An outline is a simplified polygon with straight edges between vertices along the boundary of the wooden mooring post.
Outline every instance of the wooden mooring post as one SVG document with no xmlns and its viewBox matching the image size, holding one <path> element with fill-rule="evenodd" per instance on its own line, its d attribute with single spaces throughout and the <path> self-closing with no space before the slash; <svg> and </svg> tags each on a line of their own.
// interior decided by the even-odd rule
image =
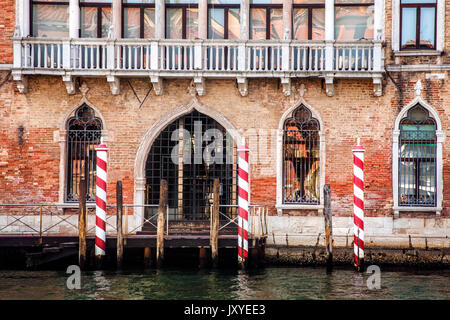
<svg viewBox="0 0 450 320">
<path fill-rule="evenodd" d="M 86 214 L 86 200 L 87 186 L 87 182 L 84 178 L 79 181 L 79 216 L 78 223 L 79 241 L 79 245 L 78 262 L 81 269 L 85 269 L 86 259 L 86 235 L 87 231 Z"/>
<path fill-rule="evenodd" d="M 122 224 L 123 204 L 122 183 L 121 181 L 117 181 L 116 186 L 116 191 L 117 213 L 117 225 L 116 223 L 117 229 L 117 269 L 121 269 L 122 268 L 123 258 L 124 246 L 123 235 Z"/>
<path fill-rule="evenodd" d="M 326 246 L 327 257 L 326 268 L 327 272 L 331 272 L 333 267 L 333 258 L 332 249 L 333 245 L 332 232 L 332 223 L 331 200 L 331 192 L 330 185 L 326 184 L 324 187 L 324 208 L 325 228 L 325 232 L 326 240 L 325 238 Z"/>
<path fill-rule="evenodd" d="M 160 197 L 158 210 L 157 223 L 157 247 L 156 258 L 157 268 L 162 267 L 164 260 L 164 234 L 165 218 L 166 210 L 168 199 L 168 187 L 167 180 L 162 179 L 160 185 Z"/>
<path fill-rule="evenodd" d="M 213 187 L 213 208 L 211 217 L 210 232 L 210 237 L 211 255 L 213 269 L 218 267 L 218 245 L 219 223 L 219 217 L 220 211 L 219 213 L 220 207 L 219 209 L 220 201 L 220 183 L 219 179 L 215 179 Z"/>
</svg>

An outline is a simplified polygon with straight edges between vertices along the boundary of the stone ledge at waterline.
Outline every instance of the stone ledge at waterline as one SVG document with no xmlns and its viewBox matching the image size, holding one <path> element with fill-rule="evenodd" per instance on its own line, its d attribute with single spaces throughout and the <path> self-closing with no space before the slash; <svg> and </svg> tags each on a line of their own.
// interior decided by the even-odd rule
<svg viewBox="0 0 450 320">
<path fill-rule="evenodd" d="M 407 248 L 395 248 L 371 247 L 365 249 L 365 264 L 409 266 L 440 267 L 450 267 L 450 248 L 435 249 Z M 286 246 L 268 245 L 265 249 L 265 255 L 264 260 L 266 264 L 281 265 L 326 265 L 327 259 L 326 249 L 322 246 Z M 353 247 L 337 247 L 333 249 L 333 265 L 353 265 Z"/>
</svg>

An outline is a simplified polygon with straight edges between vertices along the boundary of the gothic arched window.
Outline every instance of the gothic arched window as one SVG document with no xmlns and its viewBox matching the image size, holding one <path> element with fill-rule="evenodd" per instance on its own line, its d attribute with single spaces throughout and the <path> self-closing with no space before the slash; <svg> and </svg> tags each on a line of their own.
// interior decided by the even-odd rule
<svg viewBox="0 0 450 320">
<path fill-rule="evenodd" d="M 400 121 L 399 152 L 398 193 L 399 197 L 398 202 L 400 206 L 428 206 L 432 207 L 436 206 L 436 157 L 437 153 L 436 126 L 435 120 L 429 116 L 429 112 L 419 104 L 408 110 L 407 115 Z"/>
<path fill-rule="evenodd" d="M 320 157 L 320 138 L 319 134 L 320 126 L 318 119 L 312 117 L 311 111 L 302 104 L 293 112 L 292 117 L 288 118 L 284 123 L 283 142 L 283 203 L 306 204 L 319 204 L 320 194 L 319 188 L 320 184 L 319 179 Z"/>
<path fill-rule="evenodd" d="M 74 117 L 70 118 L 67 123 L 67 166 L 66 193 L 65 200 L 68 202 L 74 202 L 79 200 L 79 183 L 83 176 L 87 181 L 87 190 L 86 201 L 95 201 L 95 189 L 96 163 L 95 148 L 100 143 L 102 124 L 100 118 L 96 117 L 94 110 L 84 103 L 81 107 L 76 110 Z"/>
</svg>

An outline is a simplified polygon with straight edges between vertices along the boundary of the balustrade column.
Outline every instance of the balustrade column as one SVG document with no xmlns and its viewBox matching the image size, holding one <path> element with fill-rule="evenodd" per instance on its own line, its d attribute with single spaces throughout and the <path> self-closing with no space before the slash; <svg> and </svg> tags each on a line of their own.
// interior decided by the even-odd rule
<svg viewBox="0 0 450 320">
<path fill-rule="evenodd" d="M 381 71 L 383 66 L 382 65 L 382 51 L 381 40 L 383 40 L 384 34 L 383 30 L 384 26 L 383 16 L 384 4 L 383 0 L 374 0 L 374 37 L 375 41 L 373 55 L 373 71 Z"/>
<path fill-rule="evenodd" d="M 240 5 L 240 41 L 249 41 L 249 27 L 250 11 L 249 0 L 241 0 Z M 246 64 L 247 66 L 246 59 L 246 48 L 245 43 L 240 43 L 238 50 L 238 70 L 242 71 L 246 70 Z"/>
<path fill-rule="evenodd" d="M 325 36 L 326 46 L 325 51 L 326 49 L 325 57 L 326 61 L 325 62 L 325 71 L 332 71 L 333 67 L 333 53 L 334 31 L 335 33 L 334 26 L 334 19 L 335 13 L 334 4 L 334 0 L 325 0 Z"/>
</svg>

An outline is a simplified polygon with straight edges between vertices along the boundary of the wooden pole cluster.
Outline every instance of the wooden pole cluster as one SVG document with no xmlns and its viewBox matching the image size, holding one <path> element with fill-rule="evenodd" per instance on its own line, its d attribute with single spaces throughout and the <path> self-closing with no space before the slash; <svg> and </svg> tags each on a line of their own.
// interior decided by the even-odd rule
<svg viewBox="0 0 450 320">
<path fill-rule="evenodd" d="M 164 236 L 165 216 L 168 199 L 168 187 L 167 180 L 162 179 L 160 186 L 160 197 L 158 210 L 157 223 L 157 246 L 156 259 L 157 267 L 162 267 L 164 260 Z"/>
<path fill-rule="evenodd" d="M 326 241 L 327 263 L 327 272 L 331 272 L 333 267 L 333 258 L 332 249 L 333 245 L 332 232 L 332 223 L 331 200 L 331 194 L 330 185 L 326 184 L 324 187 L 324 207 L 325 229 Z"/>
<path fill-rule="evenodd" d="M 213 211 L 211 217 L 210 241 L 212 265 L 214 268 L 218 267 L 218 242 L 219 226 L 219 222 L 220 188 L 220 183 L 219 179 L 215 179 L 213 187 Z"/>
<path fill-rule="evenodd" d="M 116 191 L 117 213 L 117 268 L 120 269 L 122 268 L 123 260 L 124 245 L 123 236 L 122 224 L 123 206 L 123 202 L 122 183 L 121 181 L 117 181 L 116 186 Z"/>
</svg>

